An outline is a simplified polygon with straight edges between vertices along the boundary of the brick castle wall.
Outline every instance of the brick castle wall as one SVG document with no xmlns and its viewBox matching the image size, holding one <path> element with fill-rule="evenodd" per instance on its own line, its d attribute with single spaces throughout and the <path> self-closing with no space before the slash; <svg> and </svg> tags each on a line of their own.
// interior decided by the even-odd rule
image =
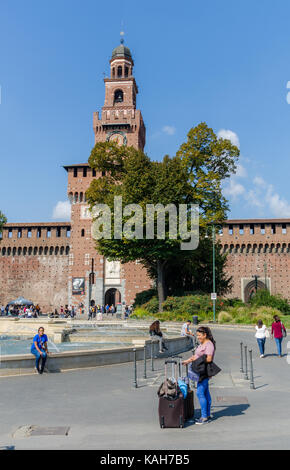
<svg viewBox="0 0 290 470">
<path fill-rule="evenodd" d="M 231 220 L 227 221 L 218 237 L 223 247 L 223 252 L 228 254 L 226 270 L 228 275 L 233 277 L 233 288 L 228 297 L 240 297 L 246 302 L 255 288 L 255 281 L 253 276 L 258 276 L 258 283 L 259 287 L 267 287 L 272 294 L 280 294 L 284 297 L 290 299 L 290 280 L 289 276 L 290 260 L 290 219 L 278 219 L 252 220 Z"/>
<path fill-rule="evenodd" d="M 0 245 L 0 304 L 4 305 L 20 296 L 39 304 L 43 312 L 49 312 L 67 303 L 68 297 L 68 266 L 70 243 L 70 223 L 42 223 L 40 224 L 7 224 L 4 228 Z"/>
</svg>

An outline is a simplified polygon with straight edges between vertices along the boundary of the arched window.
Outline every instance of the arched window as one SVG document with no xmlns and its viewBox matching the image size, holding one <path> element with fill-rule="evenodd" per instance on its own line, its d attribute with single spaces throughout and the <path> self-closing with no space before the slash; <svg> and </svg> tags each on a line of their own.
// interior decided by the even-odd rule
<svg viewBox="0 0 290 470">
<path fill-rule="evenodd" d="M 114 103 L 119 103 L 123 102 L 123 91 L 119 89 L 114 92 Z"/>
<path fill-rule="evenodd" d="M 112 77 L 115 78 L 115 69 L 113 66 L 112 71 Z"/>
<path fill-rule="evenodd" d="M 122 77 L 122 66 L 118 66 L 117 71 L 117 73 L 118 77 Z"/>
<path fill-rule="evenodd" d="M 125 66 L 125 77 L 128 77 L 129 70 L 127 66 Z"/>
<path fill-rule="evenodd" d="M 24 247 L 23 250 L 23 256 L 26 256 L 27 252 L 27 247 Z"/>
<path fill-rule="evenodd" d="M 82 229 L 81 232 L 81 237 L 84 237 L 85 235 L 85 229 Z"/>
</svg>

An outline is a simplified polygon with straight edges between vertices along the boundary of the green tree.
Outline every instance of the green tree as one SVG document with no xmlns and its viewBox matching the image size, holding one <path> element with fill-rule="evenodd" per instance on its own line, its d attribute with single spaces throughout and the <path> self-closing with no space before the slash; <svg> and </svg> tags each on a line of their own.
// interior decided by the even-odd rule
<svg viewBox="0 0 290 470">
<path fill-rule="evenodd" d="M 129 204 L 139 204 L 146 215 L 146 204 L 174 204 L 177 208 L 179 204 L 199 204 L 200 210 L 200 237 L 204 237 L 206 225 L 213 221 L 221 221 L 225 219 L 228 208 L 227 202 L 221 191 L 221 182 L 235 172 L 235 164 L 239 154 L 238 148 L 232 145 L 230 141 L 218 138 L 212 130 L 204 122 L 189 131 L 187 140 L 180 148 L 175 157 L 165 156 L 161 162 L 152 161 L 143 152 L 132 147 L 118 147 L 115 143 L 107 142 L 97 143 L 90 154 L 89 165 L 101 174 L 99 178 L 93 180 L 86 194 L 91 209 L 97 203 L 107 204 L 113 213 L 115 196 L 122 196 L 123 207 Z M 111 239 L 101 239 L 96 241 L 96 247 L 98 251 L 110 260 L 119 260 L 123 263 L 138 260 L 146 267 L 149 273 L 156 281 L 160 310 L 162 312 L 162 304 L 166 296 L 165 288 L 166 284 L 166 268 L 171 263 L 181 258 L 187 259 L 193 256 L 194 251 L 180 251 L 181 238 L 171 239 L 169 235 L 169 218 L 167 213 L 165 220 L 165 239 L 157 239 L 149 240 L 145 238 L 145 217 L 136 214 L 136 221 L 141 219 L 142 223 L 144 238 L 140 239 L 133 238 L 127 234 L 120 239 L 114 238 L 115 220 L 112 221 L 111 232 Z M 132 215 L 123 216 L 122 224 L 127 223 Z"/>
<path fill-rule="evenodd" d="M 7 219 L 4 214 L 0 211 L 0 233 L 2 233 L 3 228 L 4 224 L 8 223 L 7 222 Z"/>
</svg>

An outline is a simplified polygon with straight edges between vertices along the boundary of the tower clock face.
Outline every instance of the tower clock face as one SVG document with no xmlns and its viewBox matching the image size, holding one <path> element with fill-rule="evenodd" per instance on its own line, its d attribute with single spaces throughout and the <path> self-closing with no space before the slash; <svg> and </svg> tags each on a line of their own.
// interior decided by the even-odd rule
<svg viewBox="0 0 290 470">
<path fill-rule="evenodd" d="M 112 142 L 116 142 L 119 146 L 125 145 L 125 137 L 120 133 L 114 133 L 109 137 L 109 141 Z"/>
</svg>

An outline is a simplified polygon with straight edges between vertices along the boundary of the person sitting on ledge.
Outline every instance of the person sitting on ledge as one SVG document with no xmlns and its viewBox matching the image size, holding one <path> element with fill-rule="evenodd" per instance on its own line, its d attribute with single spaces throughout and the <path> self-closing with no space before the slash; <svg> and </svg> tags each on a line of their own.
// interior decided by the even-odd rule
<svg viewBox="0 0 290 470">
<path fill-rule="evenodd" d="M 45 328 L 41 327 L 38 330 L 38 334 L 33 338 L 33 342 L 31 348 L 31 352 L 36 358 L 36 369 L 39 374 L 43 373 L 48 353 L 47 344 L 48 339 L 46 334 L 44 333 L 44 329 Z M 41 361 L 41 368 L 40 365 L 40 359 Z"/>
<path fill-rule="evenodd" d="M 159 338 L 159 352 L 163 354 L 164 350 L 168 350 L 168 348 L 166 347 L 164 339 L 163 340 L 163 335 L 160 329 L 160 321 L 156 320 L 156 321 L 152 323 L 149 329 L 150 336 L 158 336 Z"/>
</svg>

